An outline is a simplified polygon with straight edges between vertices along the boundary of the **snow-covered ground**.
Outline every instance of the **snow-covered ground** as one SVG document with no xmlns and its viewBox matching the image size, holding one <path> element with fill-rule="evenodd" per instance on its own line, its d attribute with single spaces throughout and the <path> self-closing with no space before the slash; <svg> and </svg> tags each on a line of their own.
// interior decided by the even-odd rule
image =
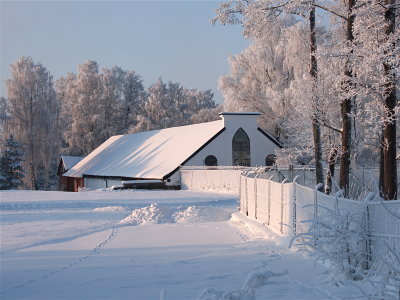
<svg viewBox="0 0 400 300">
<path fill-rule="evenodd" d="M 360 296 L 359 291 L 353 285 L 339 287 L 330 282 L 328 266 L 314 265 L 313 260 L 288 247 L 289 239 L 274 233 L 255 221 L 248 220 L 237 212 L 238 203 L 235 195 L 188 191 L 138 191 L 65 193 L 61 192 L 16 192 L 0 192 L 1 234 L 1 299 L 166 299 L 216 299 L 224 292 L 233 292 L 225 299 L 245 299 L 238 296 L 255 290 L 257 299 L 340 299 Z M 268 276 L 278 272 L 281 276 Z M 246 278 L 252 274 L 246 284 Z"/>
</svg>

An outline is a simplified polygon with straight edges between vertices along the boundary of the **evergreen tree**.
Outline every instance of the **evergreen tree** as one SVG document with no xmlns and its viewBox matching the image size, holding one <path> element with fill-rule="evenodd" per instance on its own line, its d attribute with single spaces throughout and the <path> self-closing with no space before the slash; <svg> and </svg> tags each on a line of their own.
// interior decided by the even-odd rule
<svg viewBox="0 0 400 300">
<path fill-rule="evenodd" d="M 22 186 L 23 182 L 22 180 L 25 176 L 21 163 L 23 160 L 22 158 L 24 155 L 21 144 L 14 140 L 13 136 L 11 135 L 6 141 L 3 151 L 0 158 L 0 189 L 5 190 L 16 189 Z"/>
</svg>

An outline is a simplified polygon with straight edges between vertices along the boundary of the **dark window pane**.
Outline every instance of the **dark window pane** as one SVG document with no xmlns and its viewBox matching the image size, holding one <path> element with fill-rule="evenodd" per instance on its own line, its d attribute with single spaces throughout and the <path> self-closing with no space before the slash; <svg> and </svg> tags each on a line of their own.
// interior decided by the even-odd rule
<svg viewBox="0 0 400 300">
<path fill-rule="evenodd" d="M 250 141 L 248 136 L 242 128 L 240 128 L 235 134 L 232 141 L 232 164 L 235 166 L 239 165 L 240 166 L 249 166 L 251 165 L 250 156 Z"/>
<path fill-rule="evenodd" d="M 274 165 L 276 160 L 276 156 L 273 154 L 269 154 L 266 158 L 265 166 L 272 166 Z"/>
<path fill-rule="evenodd" d="M 217 159 L 216 157 L 212 155 L 208 155 L 205 159 L 205 166 L 217 166 Z"/>
</svg>

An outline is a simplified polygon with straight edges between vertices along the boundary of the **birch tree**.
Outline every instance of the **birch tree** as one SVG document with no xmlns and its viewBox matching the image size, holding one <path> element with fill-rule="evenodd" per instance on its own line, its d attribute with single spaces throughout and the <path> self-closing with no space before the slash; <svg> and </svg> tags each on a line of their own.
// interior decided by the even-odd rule
<svg viewBox="0 0 400 300">
<path fill-rule="evenodd" d="M 26 152 L 24 160 L 23 166 L 26 171 L 25 183 L 32 189 L 44 189 L 48 187 L 49 181 L 51 162 L 58 161 L 59 147 L 59 114 L 60 110 L 55 91 L 53 87 L 53 78 L 44 66 L 39 63 L 35 63 L 31 57 L 22 57 L 11 65 L 11 78 L 6 81 L 8 97 L 8 105 L 10 119 L 7 126 L 8 130 L 7 134 L 12 134 L 18 142 L 22 144 Z"/>
<path fill-rule="evenodd" d="M 68 153 L 71 155 L 86 155 L 93 150 L 103 142 L 101 134 L 101 126 L 103 118 L 100 112 L 100 100 L 102 96 L 102 85 L 97 63 L 93 61 L 87 61 L 78 67 L 78 72 L 75 79 L 68 83 L 67 92 L 69 101 L 68 105 L 72 116 L 71 124 L 68 129 L 64 131 L 64 138 L 68 146 Z"/>
<path fill-rule="evenodd" d="M 399 60 L 400 50 L 398 44 L 400 37 L 398 25 L 396 21 L 396 10 L 399 6 L 393 1 L 373 1 L 359 0 L 355 12 L 357 16 L 355 20 L 354 28 L 355 42 L 358 46 L 354 48 L 355 58 L 355 70 L 358 75 L 354 79 L 359 97 L 363 99 L 361 115 L 362 126 L 368 128 L 370 140 L 375 139 L 370 144 L 381 150 L 381 171 L 380 190 L 383 197 L 387 199 L 395 199 L 397 192 L 397 170 L 396 153 L 397 137 L 398 99 L 396 92 L 399 86 L 398 75 L 400 71 L 400 64 Z"/>
<path fill-rule="evenodd" d="M 302 15 L 305 16 L 305 11 L 309 11 L 308 21 L 309 19 L 309 56 L 310 58 L 309 67 L 311 79 L 314 83 L 312 85 L 313 92 L 310 100 L 313 104 L 313 107 L 318 107 L 318 96 L 316 92 L 316 88 L 318 77 L 318 73 L 316 53 L 317 44 L 315 34 L 315 1 L 290 1 L 284 2 L 271 0 L 257 1 L 246 1 L 238 0 L 234 2 L 230 1 L 223 3 L 217 11 L 217 16 L 213 21 L 219 21 L 223 24 L 230 23 L 243 23 L 245 30 L 245 34 L 252 35 L 260 31 L 260 24 L 265 23 L 265 20 L 270 20 L 270 24 L 282 13 Z M 311 116 L 313 129 L 314 153 L 314 158 L 316 170 L 316 183 L 323 183 L 322 153 L 322 146 L 320 125 L 317 119 L 317 113 L 314 111 Z M 238 18 L 241 13 L 243 19 Z"/>
</svg>

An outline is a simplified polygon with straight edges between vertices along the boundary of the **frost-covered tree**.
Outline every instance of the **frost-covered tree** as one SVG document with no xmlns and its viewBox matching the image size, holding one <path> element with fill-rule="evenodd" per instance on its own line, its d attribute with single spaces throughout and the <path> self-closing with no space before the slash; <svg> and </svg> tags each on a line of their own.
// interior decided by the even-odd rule
<svg viewBox="0 0 400 300">
<path fill-rule="evenodd" d="M 213 97 L 213 93 L 209 90 L 203 92 L 195 89 L 187 89 L 178 83 L 168 82 L 166 85 L 161 78 L 146 91 L 148 96 L 144 104 L 141 113 L 136 117 L 134 126 L 130 132 L 136 132 L 159 129 L 190 124 L 194 122 L 205 122 L 218 117 L 217 114 L 212 117 L 203 115 L 206 112 L 212 112 L 216 107 Z"/>
<path fill-rule="evenodd" d="M 265 24 L 270 33 L 252 38 L 252 44 L 240 54 L 229 57 L 230 69 L 230 74 L 219 78 L 219 87 L 225 96 L 224 109 L 230 111 L 258 111 L 262 113 L 261 120 L 261 126 L 272 133 L 279 139 L 284 141 L 287 134 L 283 131 L 285 121 L 291 112 L 295 96 L 291 87 L 296 78 L 302 78 L 306 71 L 306 44 L 296 36 L 304 37 L 304 27 L 292 20 L 285 19 Z"/>
<path fill-rule="evenodd" d="M 9 119 L 8 106 L 7 99 L 3 97 L 0 97 L 0 136 L 2 136 L 5 129 L 6 124 L 8 119 Z M 1 151 L 1 147 L 0 149 Z"/>
<path fill-rule="evenodd" d="M 110 69 L 104 68 L 101 75 L 100 74 L 101 79 L 102 95 L 98 102 L 98 108 L 100 116 L 100 134 L 103 141 L 107 140 L 110 136 L 116 135 L 119 131 L 121 120 L 123 116 L 121 111 L 123 108 L 123 100 L 124 80 L 125 72 L 119 67 L 116 66 Z"/>
<path fill-rule="evenodd" d="M 123 97 L 122 118 L 123 122 L 120 122 L 121 127 L 120 130 L 123 134 L 129 132 L 129 129 L 136 125 L 135 120 L 139 115 L 143 113 L 144 105 L 147 96 L 145 92 L 141 76 L 135 73 L 135 71 L 127 71 L 125 73 L 123 85 Z"/>
<path fill-rule="evenodd" d="M 0 158 L 0 189 L 6 190 L 17 189 L 23 185 L 24 171 L 22 165 L 24 154 L 22 146 L 17 142 L 16 142 L 11 134 L 5 141 L 4 149 L 1 153 Z"/>
<path fill-rule="evenodd" d="M 170 93 L 168 88 L 161 78 L 148 89 L 148 97 L 144 105 L 144 112 L 143 117 L 147 119 L 150 125 L 146 130 L 150 130 L 171 127 L 174 121 L 174 114 L 176 111 L 175 105 L 176 105 L 175 100 Z M 180 97 L 180 90 L 175 86 L 174 97 Z M 143 120 L 141 122 L 143 125 Z"/>
<path fill-rule="evenodd" d="M 316 169 L 316 183 L 323 183 L 322 156 L 322 145 L 320 124 L 318 117 L 317 109 L 319 105 L 319 99 L 317 91 L 318 81 L 317 52 L 315 6 L 315 1 L 300 1 L 294 0 L 282 2 L 273 0 L 253 1 L 246 1 L 238 0 L 236 1 L 229 1 L 222 3 L 217 11 L 217 16 L 213 21 L 219 21 L 223 24 L 230 23 L 241 23 L 245 29 L 245 35 L 250 36 L 258 36 L 265 31 L 265 24 L 273 24 L 282 13 L 300 15 L 308 18 L 309 24 L 309 34 L 308 32 L 309 50 L 308 54 L 309 60 L 309 71 L 311 84 L 308 86 L 311 90 L 309 101 L 312 109 L 309 113 L 312 122 L 314 147 L 314 161 Z M 271 25 L 266 28 L 270 29 Z"/>
<path fill-rule="evenodd" d="M 398 97 L 395 90 L 399 88 L 398 75 L 400 71 L 399 57 L 400 53 L 399 43 L 400 37 L 398 21 L 396 27 L 396 3 L 392 1 L 373 1 L 359 0 L 355 11 L 356 17 L 354 23 L 354 34 L 356 47 L 354 49 L 354 70 L 357 75 L 353 80 L 356 87 L 358 98 L 363 100 L 359 104 L 362 109 L 358 109 L 357 116 L 363 128 L 368 128 L 369 134 L 364 136 L 361 142 L 381 151 L 381 194 L 387 199 L 395 199 L 397 191 L 396 153 L 397 135 L 396 131 L 398 114 Z"/>
<path fill-rule="evenodd" d="M 60 137 L 61 139 L 61 148 L 65 148 L 67 144 L 65 140 L 66 136 L 66 132 L 69 132 L 71 130 L 72 120 L 73 119 L 72 110 L 73 100 L 69 94 L 70 90 L 70 86 L 76 79 L 76 75 L 72 73 L 68 73 L 66 77 L 60 77 L 55 83 L 55 88 L 58 98 L 60 102 L 61 109 L 60 118 L 60 122 L 62 130 Z"/>
<path fill-rule="evenodd" d="M 39 63 L 35 63 L 31 57 L 22 57 L 11 65 L 11 78 L 6 81 L 8 96 L 8 107 L 10 119 L 7 122 L 7 134 L 12 134 L 17 141 L 23 145 L 26 153 L 23 165 L 26 172 L 25 182 L 31 189 L 44 189 L 48 187 L 50 177 L 52 172 L 51 163 L 58 160 L 57 158 L 59 151 L 59 116 L 60 108 L 53 85 L 53 78 L 44 66 Z"/>
<path fill-rule="evenodd" d="M 88 61 L 79 66 L 79 70 L 78 74 L 71 73 L 66 76 L 59 79 L 56 84 L 57 93 L 62 104 L 62 122 L 64 130 L 64 152 L 73 155 L 82 155 L 91 151 L 97 146 L 113 135 L 128 133 L 137 123 L 138 116 L 143 112 L 146 96 L 141 77 L 133 71 L 126 71 L 117 66 L 112 67 L 111 69 L 103 68 L 101 73 L 99 72 L 97 62 Z"/>
<path fill-rule="evenodd" d="M 295 111 L 290 115 L 284 114 L 286 129 L 290 134 L 290 128 L 301 127 L 307 130 L 299 130 L 298 142 L 290 141 L 290 148 L 284 151 L 291 153 L 302 144 L 299 139 L 314 138 L 314 162 L 319 170 L 318 161 L 325 160 L 332 173 L 337 159 L 340 159 L 340 186 L 348 196 L 350 188 L 351 164 L 375 161 L 371 159 L 371 153 L 376 157 L 377 144 L 382 150 L 382 190 L 385 197 L 393 199 L 396 189 L 396 141 L 397 137 L 396 124 L 398 78 L 399 70 L 398 23 L 396 13 L 398 6 L 394 0 L 384 0 L 372 1 L 364 0 L 326 1 L 312 0 L 308 1 L 292 0 L 287 1 L 263 0 L 236 0 L 223 2 L 217 10 L 217 15 L 213 21 L 218 21 L 224 24 L 242 24 L 245 38 L 274 35 L 274 26 L 264 26 L 288 14 L 301 16 L 308 25 L 308 37 L 304 38 L 304 42 L 308 42 L 309 58 L 305 65 L 309 71 L 309 76 L 295 77 L 288 89 L 300 97 L 291 104 Z M 322 10 L 331 17 L 328 31 L 330 42 L 330 47 L 321 47 L 322 36 L 317 27 L 315 9 Z M 298 126 L 299 117 L 300 111 L 303 116 L 311 116 L 312 126 Z M 242 86 L 237 88 L 236 92 L 231 92 L 232 96 L 237 98 L 247 89 Z M 238 86 L 239 80 L 226 81 L 225 86 L 233 91 L 233 86 Z M 244 78 L 253 78 L 253 72 L 248 75 L 238 68 L 237 73 Z M 284 48 L 292 47 L 293 41 L 284 37 Z M 252 64 L 244 69 L 256 68 L 257 63 L 254 59 Z M 268 43 L 261 44 L 261 49 L 270 47 Z M 300 64 L 296 57 L 292 65 Z M 328 173 L 328 182 L 333 174 Z M 307 148 L 305 152 L 309 153 L 311 149 Z M 314 133 L 311 138 L 310 131 Z"/>
<path fill-rule="evenodd" d="M 66 92 L 67 94 L 65 98 L 69 100 L 63 107 L 67 106 L 71 114 L 71 124 L 64 132 L 64 139 L 68 146 L 68 153 L 71 155 L 84 155 L 89 153 L 104 141 L 101 134 L 102 132 L 104 117 L 101 113 L 100 104 L 102 97 L 102 89 L 101 78 L 98 69 L 98 64 L 93 61 L 87 61 L 78 67 L 78 72 L 75 79 L 70 78 L 70 81 L 67 85 Z"/>
</svg>

